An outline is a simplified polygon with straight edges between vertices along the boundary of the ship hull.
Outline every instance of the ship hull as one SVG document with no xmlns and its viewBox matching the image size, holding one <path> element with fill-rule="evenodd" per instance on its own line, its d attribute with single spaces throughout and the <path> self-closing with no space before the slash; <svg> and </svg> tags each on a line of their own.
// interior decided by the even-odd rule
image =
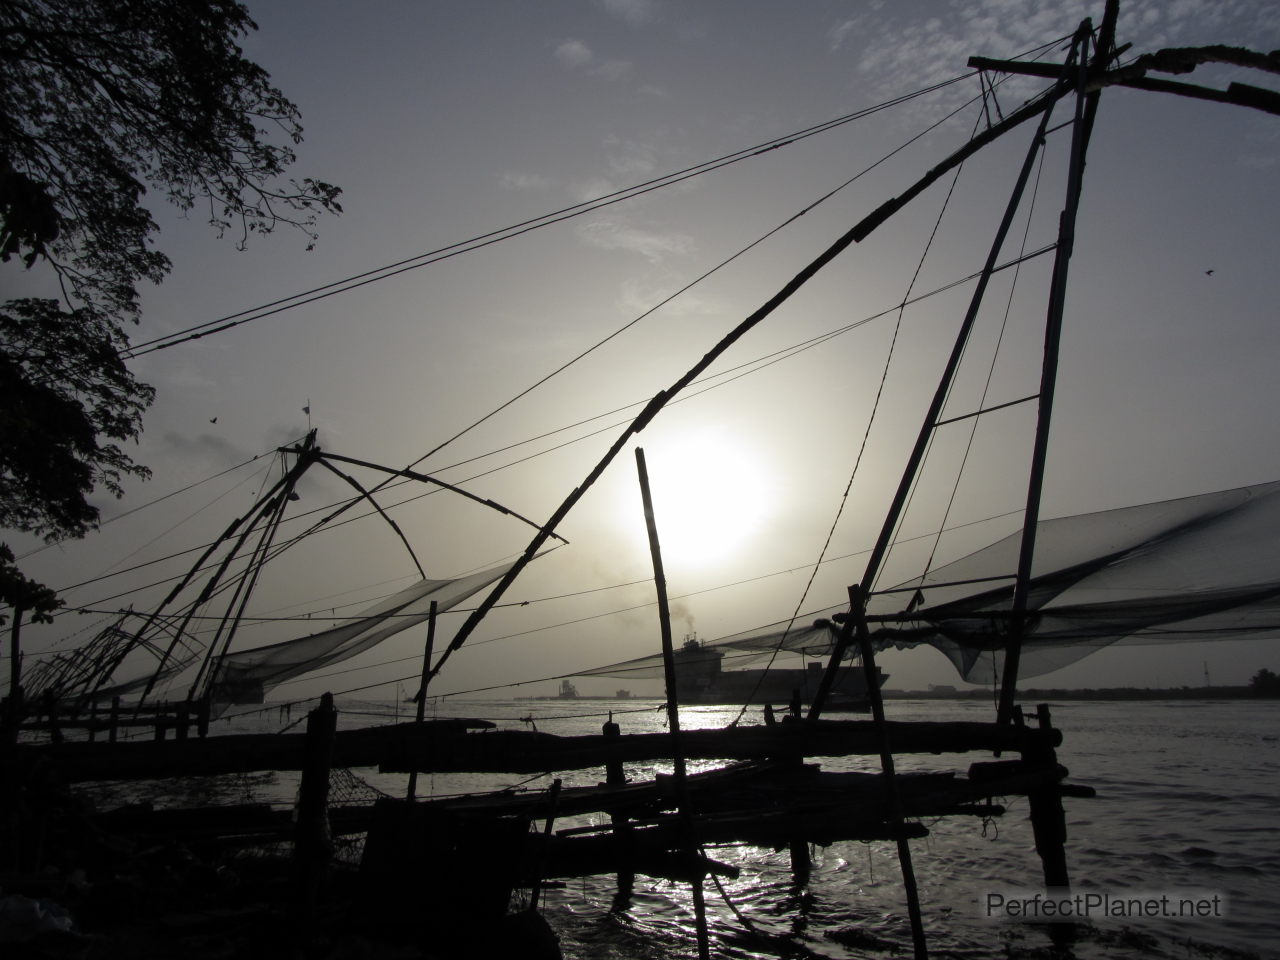
<svg viewBox="0 0 1280 960">
<path fill-rule="evenodd" d="M 680 704 L 717 705 L 786 705 L 798 699 L 803 704 L 809 704 L 818 688 L 823 671 L 815 664 L 808 669 L 716 671 L 715 675 L 682 677 L 677 672 L 677 699 Z M 864 672 L 860 666 L 841 668 L 824 707 L 830 710 L 867 710 L 868 705 Z M 881 687 L 888 677 L 882 671 L 879 677 Z"/>
</svg>

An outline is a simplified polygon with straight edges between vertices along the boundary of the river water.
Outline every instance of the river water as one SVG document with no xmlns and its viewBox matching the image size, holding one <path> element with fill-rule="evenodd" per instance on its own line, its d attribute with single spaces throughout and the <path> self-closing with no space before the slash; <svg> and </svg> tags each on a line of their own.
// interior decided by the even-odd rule
<svg viewBox="0 0 1280 960">
<path fill-rule="evenodd" d="M 1036 893 L 1042 875 L 1023 798 L 1011 798 L 1004 816 L 986 824 L 972 816 L 929 822 L 929 836 L 911 845 L 931 956 L 965 958 L 1236 958 L 1280 955 L 1280 701 L 1055 702 L 1052 721 L 1065 733 L 1058 760 L 1070 769 L 1069 781 L 1097 788 L 1096 799 L 1066 799 L 1069 865 L 1074 891 L 1127 899 L 1167 895 L 1202 902 L 1206 916 L 1181 918 L 1097 915 L 1074 929 L 1074 943 L 1055 947 L 1048 925 L 983 916 L 992 894 Z M 737 914 L 708 880 L 706 896 L 714 957 L 885 958 L 912 954 L 904 893 L 894 844 L 853 842 L 815 848 L 812 875 L 804 888 L 793 883 L 788 852 L 737 847 L 708 850 L 712 857 L 741 867 L 741 876 L 722 885 Z M 570 960 L 682 958 L 697 955 L 689 886 L 639 877 L 629 906 L 614 910 L 615 878 L 599 876 L 545 891 L 543 909 Z M 483 717 L 506 727 L 571 735 L 597 732 L 611 707 L 625 734 L 664 730 L 666 719 L 657 701 L 580 701 L 445 701 L 437 715 Z M 891 701 L 886 707 L 892 720 L 990 721 L 993 707 L 977 701 Z M 419 797 L 514 785 L 521 777 L 421 776 Z M 963 769 L 988 755 L 899 757 L 899 771 Z M 723 726 L 737 715 L 737 708 L 693 707 L 680 711 L 684 728 Z M 386 704 L 339 704 L 342 727 L 364 725 L 388 710 Z M 403 795 L 405 777 L 356 771 L 378 789 Z M 817 759 L 827 769 L 878 769 L 877 758 Z M 286 802 L 293 785 L 285 778 L 256 785 L 258 795 Z M 238 720 L 239 729 L 280 729 L 277 716 Z M 602 770 L 565 774 L 565 786 L 600 782 Z M 643 779 L 671 768 L 661 764 L 628 766 L 629 778 Z M 547 779 L 534 779 L 521 789 L 546 789 Z"/>
</svg>

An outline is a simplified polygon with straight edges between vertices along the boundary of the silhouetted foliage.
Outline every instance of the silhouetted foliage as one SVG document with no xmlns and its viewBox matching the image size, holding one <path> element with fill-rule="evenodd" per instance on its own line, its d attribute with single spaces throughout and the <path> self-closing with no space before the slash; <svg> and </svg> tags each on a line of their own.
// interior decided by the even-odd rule
<svg viewBox="0 0 1280 960">
<path fill-rule="evenodd" d="M 62 606 L 62 602 L 56 595 L 55 591 L 28 578 L 20 572 L 14 563 L 14 555 L 7 545 L 0 544 L 0 602 L 15 610 L 22 610 L 27 622 L 52 622 L 52 612 Z M 8 616 L 0 612 L 0 626 L 8 623 Z"/>
<path fill-rule="evenodd" d="M 160 282 L 170 269 L 170 260 L 151 245 L 159 226 L 141 200 L 149 187 L 186 212 L 206 205 L 208 221 L 220 233 L 234 227 L 240 244 L 283 223 L 299 228 L 313 241 L 317 215 L 340 211 L 337 187 L 319 180 L 281 180 L 302 137 L 298 110 L 271 82 L 265 70 L 245 58 L 237 41 L 256 27 L 243 6 L 231 0 L 6 0 L 0 4 L 0 261 L 48 265 L 56 272 L 68 303 L 25 298 L 0 306 L 0 526 L 52 538 L 81 535 L 99 519 L 87 496 L 97 488 L 120 496 L 124 477 L 149 475 L 113 442 L 136 439 L 155 391 L 134 379 L 119 357 L 129 344 L 122 325 L 137 318 L 141 281 Z"/>
<path fill-rule="evenodd" d="M 340 210 L 337 187 L 311 178 L 274 185 L 295 156 L 291 147 L 302 139 L 298 108 L 270 83 L 266 70 L 244 58 L 236 40 L 256 28 L 244 6 L 228 0 L 7 0 L 0 9 L 0 258 L 20 257 L 29 265 L 46 257 L 76 296 L 88 304 L 125 317 L 136 313 L 138 280 L 157 282 L 169 271 L 170 261 L 148 243 L 158 226 L 140 200 L 149 185 L 186 212 L 207 203 L 209 222 L 220 232 L 235 225 L 242 244 L 251 233 L 266 233 L 282 222 L 300 227 L 314 240 L 312 229 L 319 212 Z"/>
<path fill-rule="evenodd" d="M 54 300 L 22 299 L 0 306 L 0 526 L 49 537 L 82 535 L 97 522 L 99 511 L 86 499 L 97 486 L 119 496 L 124 476 L 148 477 L 149 470 L 132 462 L 119 446 L 102 440 L 129 440 L 141 433 L 141 416 L 154 397 L 154 389 L 135 380 L 118 354 L 127 342 L 121 327 L 88 308 L 67 312 Z"/>
<path fill-rule="evenodd" d="M 1254 696 L 1280 697 L 1280 676 L 1268 669 L 1262 668 L 1250 680 L 1250 691 Z"/>
</svg>

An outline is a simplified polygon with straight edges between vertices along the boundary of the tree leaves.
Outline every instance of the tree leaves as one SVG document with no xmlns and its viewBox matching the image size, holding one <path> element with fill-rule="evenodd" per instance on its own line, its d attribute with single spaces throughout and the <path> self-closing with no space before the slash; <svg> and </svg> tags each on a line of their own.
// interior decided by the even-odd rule
<svg viewBox="0 0 1280 960">
<path fill-rule="evenodd" d="M 80 536 L 97 523 L 100 513 L 86 498 L 98 486 L 120 497 L 125 476 L 149 477 L 149 470 L 133 462 L 117 445 L 105 441 L 134 439 L 141 431 L 141 416 L 154 398 L 154 389 L 134 379 L 118 353 L 127 342 L 123 329 L 89 308 L 66 312 L 52 299 L 21 299 L 0 308 L 0 526 L 54 538 L 61 536 Z"/>
<path fill-rule="evenodd" d="M 136 440 L 155 390 L 133 378 L 120 357 L 129 344 L 122 323 L 137 320 L 140 282 L 160 283 L 172 265 L 152 244 L 159 227 L 142 200 L 150 188 L 185 212 L 207 203 L 210 223 L 217 231 L 238 230 L 238 245 L 283 223 L 302 230 L 312 244 L 319 214 L 340 211 L 338 187 L 313 179 L 281 181 L 302 135 L 298 109 L 273 86 L 265 69 L 246 59 L 236 40 L 257 27 L 236 0 L 5 0 L 0 5 L 0 262 L 19 258 L 28 269 L 43 261 L 56 272 L 71 309 L 49 299 L 18 299 L 0 307 L 0 525 L 52 539 L 83 536 L 100 518 L 88 497 L 96 488 L 121 496 L 125 478 L 150 476 L 113 441 Z M 0 544 L 0 603 L 51 610 L 52 595 L 17 572 L 11 553 Z"/>
<path fill-rule="evenodd" d="M 243 6 L 229 0 L 7 0 L 0 8 L 0 256 L 21 255 L 29 264 L 45 257 L 83 304 L 136 320 L 139 281 L 159 282 L 171 267 L 167 257 L 148 246 L 158 226 L 141 201 L 149 186 L 185 212 L 207 200 L 210 224 L 219 232 L 237 231 L 239 245 L 284 223 L 302 230 L 313 243 L 315 222 L 322 212 L 340 212 L 339 187 L 314 179 L 279 181 L 302 134 L 297 107 L 272 85 L 265 69 L 244 58 L 236 40 L 256 27 Z"/>
</svg>

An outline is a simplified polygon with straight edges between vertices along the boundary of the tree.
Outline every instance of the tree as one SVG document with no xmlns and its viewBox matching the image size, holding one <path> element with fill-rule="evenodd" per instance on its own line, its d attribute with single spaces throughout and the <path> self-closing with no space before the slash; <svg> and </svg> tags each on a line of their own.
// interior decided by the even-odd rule
<svg viewBox="0 0 1280 960">
<path fill-rule="evenodd" d="M 155 391 L 134 379 L 119 357 L 129 342 L 123 325 L 138 318 L 140 283 L 161 281 L 171 267 L 165 255 L 152 246 L 158 226 L 142 200 L 150 187 L 186 213 L 203 204 L 210 223 L 219 234 L 235 226 L 239 245 L 282 224 L 300 228 L 313 243 L 316 218 L 323 212 L 340 212 L 338 187 L 313 179 L 281 181 L 302 135 L 298 109 L 275 88 L 265 70 L 245 58 L 237 41 L 256 27 L 243 6 L 233 0 L 7 0 L 0 4 L 0 260 L 48 266 L 58 275 L 67 302 L 27 299 L 0 306 L 0 525 L 51 537 L 83 535 L 99 518 L 87 495 L 99 487 L 120 496 L 124 477 L 148 475 L 113 442 L 136 439 Z"/>
<path fill-rule="evenodd" d="M 1250 680 L 1250 691 L 1252 695 L 1264 697 L 1280 697 L 1280 675 L 1266 668 L 1261 668 Z"/>
<path fill-rule="evenodd" d="M 21 661 L 19 646 L 19 631 L 24 613 L 31 622 L 52 622 L 52 612 L 63 604 L 53 590 L 24 576 L 15 565 L 13 553 L 5 544 L 0 544 L 0 603 L 6 604 L 12 611 L 12 624 L 10 628 L 10 672 L 7 702 L 8 710 L 4 720 L 8 729 L 8 743 L 15 743 L 22 712 Z M 8 617 L 0 613 L 0 627 L 8 621 Z"/>
<path fill-rule="evenodd" d="M 159 282 L 171 267 L 166 256 L 149 245 L 158 226 L 141 199 L 150 185 L 186 213 L 203 203 L 210 223 L 219 233 L 235 225 L 242 245 L 252 233 L 268 233 L 281 223 L 299 227 L 314 241 L 312 229 L 319 212 L 340 212 L 338 187 L 314 179 L 279 181 L 302 137 L 298 108 L 271 84 L 266 70 L 244 58 L 236 41 L 256 27 L 243 6 L 231 0 L 8 0 L 0 6 L 0 258 L 21 257 L 29 266 L 44 257 L 82 304 L 122 317 L 137 317 L 139 280 Z"/>
<path fill-rule="evenodd" d="M 154 397 L 154 389 L 135 380 L 118 353 L 128 343 L 122 328 L 99 312 L 84 308 L 66 313 L 54 300 L 22 299 L 0 306 L 0 526 L 48 537 L 81 536 L 98 521 L 98 510 L 87 499 L 98 486 L 120 496 L 124 476 L 148 477 L 149 470 L 133 463 L 119 446 L 101 439 L 126 441 L 141 432 L 141 416 Z"/>
</svg>

